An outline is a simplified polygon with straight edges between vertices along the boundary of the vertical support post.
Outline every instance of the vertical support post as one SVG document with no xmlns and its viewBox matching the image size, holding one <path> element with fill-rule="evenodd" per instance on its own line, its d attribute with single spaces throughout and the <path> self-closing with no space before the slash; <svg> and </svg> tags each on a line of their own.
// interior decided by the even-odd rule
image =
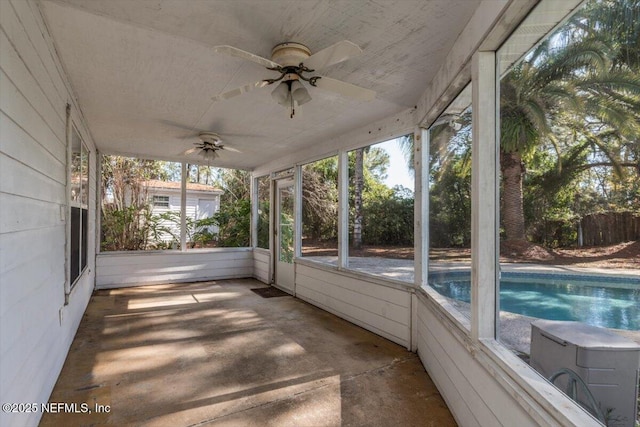
<svg viewBox="0 0 640 427">
<path fill-rule="evenodd" d="M 277 187 L 276 189 L 277 182 L 274 178 L 274 174 L 272 172 L 269 179 L 269 252 L 270 256 L 269 271 L 269 283 L 274 283 L 275 279 L 275 271 L 277 251 L 275 247 L 277 239 L 275 235 L 276 229 L 276 223 L 277 219 L 276 214 L 276 195 Z"/>
<path fill-rule="evenodd" d="M 294 251 L 295 257 L 301 257 L 302 245 L 302 165 L 296 165 L 294 171 Z"/>
<path fill-rule="evenodd" d="M 415 175 L 414 192 L 414 272 L 415 276 L 414 285 L 419 288 L 428 284 L 429 226 L 429 197 L 428 186 L 429 175 L 428 170 L 429 164 L 429 133 L 427 129 L 417 128 L 414 133 L 414 177 Z"/>
<path fill-rule="evenodd" d="M 257 235 L 258 203 L 258 191 L 257 179 L 252 173 L 250 176 L 250 203 L 251 207 L 250 214 L 250 247 L 254 248 L 257 247 Z"/>
<path fill-rule="evenodd" d="M 338 264 L 338 268 L 347 268 L 349 255 L 349 240 L 348 219 L 349 214 L 348 205 L 348 153 L 340 150 L 338 160 Z"/>
<path fill-rule="evenodd" d="M 95 148 L 95 161 L 96 165 L 95 170 L 95 181 L 96 183 L 94 191 L 95 195 L 94 218 L 95 218 L 94 239 L 94 270 L 95 270 L 97 254 L 101 253 L 101 237 L 102 217 L 101 210 L 102 206 L 101 203 L 103 195 L 102 192 L 103 191 L 101 183 L 102 171 L 102 163 L 103 155 Z M 94 279 L 97 277 L 94 273 Z"/>
<path fill-rule="evenodd" d="M 472 59 L 472 72 L 473 94 L 472 102 L 473 126 L 472 159 L 472 228 L 471 251 L 472 256 L 471 311 L 471 335 L 473 339 L 496 338 L 497 330 L 497 311 L 500 307 L 497 303 L 498 269 L 498 164 L 496 79 L 495 52 L 476 52 Z"/>
<path fill-rule="evenodd" d="M 63 288 L 64 292 L 64 305 L 68 305 L 71 286 L 70 265 L 71 267 L 71 182 L 72 136 L 71 104 L 67 103 L 66 108 L 66 124 L 65 128 L 66 146 L 66 171 L 65 175 L 66 179 L 65 194 L 65 198 L 66 206 L 60 208 L 63 213 L 64 211 L 65 231 L 65 280 Z"/>
<path fill-rule="evenodd" d="M 414 287 L 419 288 L 428 284 L 429 254 L 429 191 L 428 184 L 429 174 L 428 170 L 429 164 L 429 133 L 427 129 L 417 128 L 414 131 L 414 255 Z M 418 344 L 418 319 L 417 315 L 418 301 L 416 295 L 412 294 L 411 299 L 410 326 L 411 330 L 409 350 L 416 353 Z"/>
<path fill-rule="evenodd" d="M 186 198 L 187 186 L 187 167 L 186 162 L 181 162 L 181 208 L 180 215 L 181 219 L 180 234 L 180 250 L 185 253 L 186 249 L 187 241 L 186 235 L 187 233 L 186 226 L 186 204 L 187 196 Z"/>
</svg>

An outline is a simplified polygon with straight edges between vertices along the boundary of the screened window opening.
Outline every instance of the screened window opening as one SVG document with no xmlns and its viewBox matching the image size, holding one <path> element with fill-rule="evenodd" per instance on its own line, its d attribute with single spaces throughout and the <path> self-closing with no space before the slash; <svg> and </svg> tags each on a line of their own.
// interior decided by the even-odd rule
<svg viewBox="0 0 640 427">
<path fill-rule="evenodd" d="M 89 152 L 75 128 L 73 127 L 71 143 L 71 155 L 70 176 L 71 180 L 70 193 L 70 250 L 69 275 L 72 286 L 85 269 L 87 265 L 87 256 L 88 210 L 89 188 Z"/>
<path fill-rule="evenodd" d="M 256 179 L 258 190 L 258 195 L 257 200 L 258 204 L 257 215 L 257 248 L 269 249 L 270 245 L 269 226 L 270 228 L 270 192 L 271 180 L 267 175 Z"/>
<path fill-rule="evenodd" d="M 184 226 L 185 250 L 219 247 L 245 247 L 249 245 L 250 227 L 250 177 L 249 172 L 194 164 L 187 165 L 185 204 L 183 209 L 181 175 L 182 167 L 181 163 L 116 156 L 103 156 L 102 162 L 101 223 L 101 251 L 128 251 L 173 250 L 181 249 L 183 210 L 185 215 Z"/>
<path fill-rule="evenodd" d="M 328 158 L 309 163 L 302 166 L 302 256 L 321 262 L 337 263 L 338 246 L 338 156 Z"/>
<path fill-rule="evenodd" d="M 577 391 L 573 399 L 605 425 L 633 425 L 638 418 L 637 365 L 618 365 L 620 352 L 611 351 L 602 353 L 607 362 L 595 364 L 587 356 L 596 346 L 601 350 L 613 345 L 632 354 L 640 353 L 640 277 L 638 268 L 640 231 L 634 224 L 640 224 L 640 153 L 638 146 L 640 115 L 638 81 L 640 74 L 640 9 L 637 1 L 603 1 L 589 0 L 563 24 L 528 51 L 516 56 L 518 45 L 533 27 L 550 22 L 544 8 L 536 9 L 498 52 L 497 73 L 500 78 L 500 138 L 499 142 L 500 194 L 500 254 L 499 315 L 496 320 L 499 340 L 562 390 L 566 390 L 572 374 L 589 386 Z M 579 360 L 569 351 L 576 346 L 581 346 Z M 597 370 L 599 381 L 591 381 Z"/>
<path fill-rule="evenodd" d="M 169 162 L 118 156 L 102 156 L 101 213 L 101 251 L 121 251 L 179 249 L 180 243 L 180 224 L 181 200 L 180 196 L 181 180 L 181 163 Z"/>
<path fill-rule="evenodd" d="M 414 172 L 413 168 L 414 156 L 413 134 L 401 137 L 348 152 L 349 170 L 348 196 L 349 200 L 349 249 L 348 268 L 401 281 L 414 282 Z"/>
<path fill-rule="evenodd" d="M 640 75 L 640 63 L 638 54 L 639 14 L 636 1 L 588 1 L 565 23 L 514 62 L 509 42 L 497 53 L 500 78 L 500 234 L 502 279 L 500 289 L 502 321 L 511 324 L 526 319 L 522 326 L 528 331 L 531 318 L 578 322 L 601 328 L 632 331 L 640 331 L 640 301 L 636 292 L 615 283 L 638 284 L 637 243 L 640 233 L 632 224 L 640 222 L 640 188 L 638 139 L 640 111 L 637 101 L 640 91 L 631 88 Z M 518 342 L 506 333 L 510 328 L 504 325 L 500 339 L 519 353 L 530 354 L 530 341 Z M 517 265 L 522 263 L 538 265 L 526 274 Z M 528 20 L 542 20 L 540 14 L 532 13 Z M 601 273 L 594 278 L 593 268 Z M 608 258 L 599 254 L 616 254 Z"/>
<path fill-rule="evenodd" d="M 471 84 L 469 84 L 456 98 L 434 123 L 429 130 L 429 160 L 428 173 L 429 215 L 429 257 L 428 282 L 430 286 L 446 298 L 464 316 L 470 319 L 471 245 L 471 175 L 472 135 Z"/>
</svg>

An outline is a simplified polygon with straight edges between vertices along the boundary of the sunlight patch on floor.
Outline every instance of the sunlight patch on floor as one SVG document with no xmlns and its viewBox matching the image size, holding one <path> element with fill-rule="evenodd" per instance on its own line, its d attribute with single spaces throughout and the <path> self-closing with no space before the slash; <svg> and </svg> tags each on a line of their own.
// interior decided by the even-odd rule
<svg viewBox="0 0 640 427">
<path fill-rule="evenodd" d="M 187 295 L 183 296 L 173 296 L 169 298 L 162 297 L 156 298 L 157 297 L 133 299 L 127 302 L 127 310 L 134 310 L 154 308 L 190 304 L 196 304 L 198 301 L 191 295 Z"/>
</svg>

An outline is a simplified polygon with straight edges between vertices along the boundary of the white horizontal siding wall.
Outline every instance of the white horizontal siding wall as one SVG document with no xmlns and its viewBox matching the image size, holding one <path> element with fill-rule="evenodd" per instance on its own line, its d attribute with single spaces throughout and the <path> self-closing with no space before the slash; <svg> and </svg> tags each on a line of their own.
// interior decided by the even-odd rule
<svg viewBox="0 0 640 427">
<path fill-rule="evenodd" d="M 253 277 L 262 282 L 266 284 L 271 283 L 271 256 L 269 251 L 265 249 L 255 248 L 253 252 Z"/>
<path fill-rule="evenodd" d="M 96 289 L 136 286 L 149 284 L 253 277 L 253 268 L 254 262 L 251 248 L 217 248 L 215 249 L 193 250 L 182 252 L 178 251 L 126 252 L 101 253 L 97 256 Z"/>
<path fill-rule="evenodd" d="M 206 196 L 196 196 L 189 194 L 189 190 L 187 191 L 186 212 L 187 217 L 196 220 L 199 216 L 199 200 L 210 200 L 214 203 L 214 208 L 213 212 L 209 212 L 209 216 L 219 210 L 219 195 Z M 152 214 L 157 215 L 169 212 L 174 212 L 180 215 L 181 209 L 181 195 L 172 193 L 163 193 L 162 191 L 154 190 L 150 195 L 150 197 L 157 196 L 169 196 L 169 207 L 165 207 L 153 206 L 152 210 Z"/>
<path fill-rule="evenodd" d="M 181 198 L 180 194 L 176 195 L 172 192 L 164 192 L 153 189 L 151 196 L 169 196 L 169 207 L 153 206 L 152 211 L 152 215 L 159 215 L 171 212 L 177 215 L 176 221 L 163 220 L 158 223 L 159 227 L 165 227 L 171 231 L 171 234 L 164 232 L 160 234 L 160 239 L 164 242 L 180 241 L 180 225 L 181 203 Z M 208 197 L 198 197 L 190 195 L 188 191 L 185 210 L 187 218 L 194 220 L 211 217 L 215 213 L 219 211 L 219 196 L 215 195 Z M 213 203 L 213 212 L 207 212 L 205 217 L 199 209 L 199 204 L 200 200 L 211 200 Z M 209 226 L 208 229 L 215 234 L 218 230 L 218 226 Z"/>
<path fill-rule="evenodd" d="M 297 297 L 410 349 L 411 293 L 408 286 L 387 284 L 354 272 L 347 272 L 339 271 L 333 267 L 296 260 L 295 275 L 295 291 Z"/>
<path fill-rule="evenodd" d="M 418 298 L 417 317 L 417 344 L 419 356 L 447 403 L 459 424 L 467 426 L 534 425 L 518 405 L 514 405 L 513 399 L 507 395 L 478 363 L 470 353 L 464 343 L 463 332 L 458 331 L 456 337 L 456 327 L 447 327 L 444 316 L 438 316 L 436 311 L 429 309 L 423 298 Z M 505 402 L 500 414 L 495 414 L 483 399 L 491 395 L 491 399 Z M 498 420 L 515 411 L 520 416 L 513 418 L 512 413 L 507 416 L 515 422 L 506 425 Z"/>
<path fill-rule="evenodd" d="M 0 402 L 31 403 L 47 402 L 92 291 L 94 279 L 96 152 L 74 101 L 74 97 L 36 3 L 24 0 L 0 0 L 0 307 Z M 67 175 L 66 104 L 72 104 L 71 116 L 90 152 L 90 201 L 87 268 L 74 287 L 65 306 L 66 255 L 68 210 L 66 181 Z M 11 414 L 2 412 L 0 416 L 0 426 L 38 425 L 40 413 Z"/>
</svg>

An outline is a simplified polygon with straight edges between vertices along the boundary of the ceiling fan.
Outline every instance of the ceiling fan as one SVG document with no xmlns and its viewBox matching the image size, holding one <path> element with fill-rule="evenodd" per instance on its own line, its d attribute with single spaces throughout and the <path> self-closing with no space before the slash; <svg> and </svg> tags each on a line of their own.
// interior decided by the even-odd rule
<svg viewBox="0 0 640 427">
<path fill-rule="evenodd" d="M 210 162 L 219 157 L 219 151 L 231 151 L 240 153 L 240 151 L 234 148 L 222 144 L 222 141 L 219 135 L 213 132 L 200 132 L 199 134 L 200 142 L 194 142 L 195 147 L 185 151 L 182 155 L 189 155 L 197 152 L 200 155 L 208 162 Z"/>
<path fill-rule="evenodd" d="M 361 101 L 372 101 L 375 97 L 375 91 L 321 75 L 310 75 L 316 71 L 341 62 L 362 53 L 361 47 L 347 40 L 343 40 L 312 54 L 309 48 L 300 43 L 294 42 L 281 43 L 272 48 L 271 59 L 267 59 L 231 46 L 224 45 L 213 47 L 215 52 L 246 59 L 264 66 L 269 70 L 281 73 L 277 77 L 262 80 L 236 88 L 213 97 L 213 101 L 225 100 L 259 88 L 280 82 L 272 92 L 272 97 L 280 104 L 291 109 L 291 119 L 295 113 L 295 105 L 301 105 L 310 101 L 311 97 L 302 82 L 306 82 L 311 86 L 334 92 Z"/>
</svg>

